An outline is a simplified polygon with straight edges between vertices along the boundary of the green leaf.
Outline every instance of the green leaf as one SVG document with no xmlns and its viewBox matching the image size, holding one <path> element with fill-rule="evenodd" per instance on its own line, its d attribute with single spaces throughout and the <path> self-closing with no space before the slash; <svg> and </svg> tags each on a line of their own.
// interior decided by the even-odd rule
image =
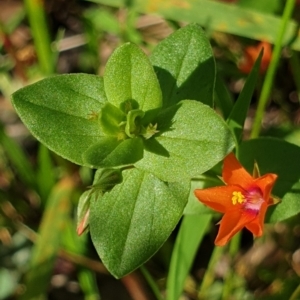
<svg viewBox="0 0 300 300">
<path fill-rule="evenodd" d="M 114 13 L 104 9 L 107 9 L 103 7 L 100 9 L 95 9 L 95 7 L 92 7 L 92 8 L 84 10 L 83 15 L 86 21 L 87 22 L 91 23 L 94 30 L 96 30 L 97 34 L 99 34 L 103 31 L 105 31 L 116 35 L 120 35 L 122 32 L 121 25 L 116 16 Z"/>
<path fill-rule="evenodd" d="M 215 78 L 215 64 L 211 47 L 205 34 L 199 25 L 195 24 L 191 24 L 172 34 L 157 45 L 150 58 L 158 77 L 163 95 L 163 106 L 167 107 L 177 103 L 181 100 L 187 99 L 200 101 L 211 106 L 213 103 L 213 93 Z"/>
<path fill-rule="evenodd" d="M 197 250 L 210 224 L 212 217 L 211 215 L 185 215 L 181 224 L 179 232 L 177 236 L 176 240 L 172 254 L 170 268 L 168 273 L 167 284 L 167 300 L 180 299 L 181 294 L 183 290 L 185 281 L 188 275 L 197 252 Z"/>
<path fill-rule="evenodd" d="M 140 109 L 144 111 L 152 110 L 161 107 L 162 103 L 162 98 L 159 84 L 150 61 L 142 50 L 133 44 L 127 43 L 116 49 L 109 59 L 105 68 L 104 79 L 104 85 L 106 94 L 109 102 L 119 108 L 127 102 L 132 101 L 134 107 L 127 109 L 126 114 L 129 110 L 136 109 Z"/>
<path fill-rule="evenodd" d="M 78 202 L 77 213 L 77 234 L 80 235 L 88 230 L 89 224 L 90 200 L 92 191 L 92 190 L 87 190 L 81 195 Z"/>
<path fill-rule="evenodd" d="M 111 191 L 104 194 L 99 202 L 95 197 L 91 201 L 90 230 L 92 239 L 95 247 L 104 264 L 113 275 L 118 278 L 123 276 L 129 273 L 141 265 L 151 257 L 162 245 L 171 233 L 181 217 L 187 199 L 189 188 L 189 182 L 183 180 L 179 183 L 167 183 L 160 180 L 152 174 L 135 169 L 131 169 L 123 172 L 123 180 L 122 184 L 116 185 Z"/>
<path fill-rule="evenodd" d="M 235 137 L 238 145 L 241 142 L 244 124 L 253 94 L 259 73 L 260 69 L 260 65 L 263 53 L 263 49 L 259 55 L 253 67 L 237 100 L 227 120 L 229 126 L 233 132 Z"/>
<path fill-rule="evenodd" d="M 149 140 L 144 141 L 145 148 L 143 160 L 138 161 L 135 165 L 136 167 L 150 172 L 162 180 L 167 181 L 180 181 L 184 178 L 191 178 L 201 174 L 211 168 L 221 160 L 233 149 L 234 145 L 233 137 L 226 123 L 208 106 L 196 101 L 189 100 L 185 100 L 163 111 L 158 117 L 157 121 L 159 133 Z"/>
<path fill-rule="evenodd" d="M 290 143 L 294 144 L 300 147 L 300 128 L 295 129 L 291 130 L 291 132 L 285 136 L 284 135 L 284 140 L 285 140 Z"/>
<path fill-rule="evenodd" d="M 76 225 L 73 218 L 72 219 L 72 214 L 69 214 L 69 216 L 65 218 L 63 232 L 61 232 L 61 242 L 60 249 L 62 249 L 70 255 L 70 257 L 80 260 L 80 258 L 86 254 L 89 248 L 89 236 L 87 235 L 79 236 L 76 231 Z"/>
<path fill-rule="evenodd" d="M 21 275 L 15 274 L 18 272 L 14 272 L 14 270 L 9 269 L 2 266 L 0 270 L 0 284 L 1 288 L 0 293 L 0 299 L 3 300 L 8 299 L 13 295 L 15 291 L 18 286 L 19 282 L 19 276 Z"/>
<path fill-rule="evenodd" d="M 82 153 L 86 151 L 92 144 L 96 143 L 103 134 L 97 119 L 93 117 L 99 113 L 99 112 L 106 99 L 104 92 L 102 77 L 84 74 L 72 74 L 70 75 L 61 75 L 47 78 L 36 83 L 21 89 L 14 93 L 12 97 L 12 101 L 18 114 L 24 123 L 33 135 L 53 151 L 65 158 L 80 165 L 84 165 L 82 158 Z"/>
<path fill-rule="evenodd" d="M 125 128 L 126 135 L 132 138 L 138 135 L 142 132 L 141 122 L 141 118 L 143 118 L 145 114 L 144 113 L 142 110 L 136 109 L 128 112 L 127 116 L 127 120 Z"/>
<path fill-rule="evenodd" d="M 252 0 L 239 0 L 237 4 L 238 4 L 239 7 L 252 9 L 258 11 L 263 12 L 267 14 L 274 14 L 280 12 L 282 9 L 283 4 L 281 0 L 266 0 L 262 1 Z"/>
<path fill-rule="evenodd" d="M 256 40 L 263 40 L 272 43 L 276 40 L 281 20 L 281 16 L 277 16 L 259 12 L 250 9 L 246 9 L 230 3 L 229 4 L 218 1 L 204 0 L 183 0 L 181 1 L 167 0 L 156 1 L 154 5 L 152 0 L 134 0 L 134 8 L 141 13 L 154 13 L 159 15 L 166 19 L 182 22 L 195 22 L 207 28 L 211 31 L 223 32 L 249 38 Z M 297 37 L 298 25 L 296 21 L 289 21 L 283 43 L 286 44 L 292 42 L 291 47 L 295 50 L 300 50 L 300 36 Z M 111 6 L 124 7 L 128 0 L 90 0 L 90 1 Z"/>
<path fill-rule="evenodd" d="M 87 151 L 83 153 L 83 160 L 85 164 L 93 168 L 103 168 L 119 166 L 125 165 L 129 165 L 134 163 L 143 158 L 143 142 L 141 138 L 132 138 L 121 141 L 114 137 L 101 137 L 99 141 L 91 146 Z"/>
<path fill-rule="evenodd" d="M 98 286 L 96 277 L 96 273 L 88 268 L 80 268 L 77 275 L 80 286 L 81 289 L 84 295 L 84 299 L 89 300 L 99 300 L 101 299 L 99 289 L 98 291 Z"/>
<path fill-rule="evenodd" d="M 217 74 L 216 78 L 215 89 L 215 96 L 216 94 L 215 101 L 217 106 L 221 111 L 224 119 L 227 119 L 230 114 L 233 107 L 234 103 L 232 96 L 229 92 L 220 76 Z"/>
<path fill-rule="evenodd" d="M 107 191 L 112 189 L 115 185 L 121 183 L 123 179 L 121 170 L 119 169 L 98 169 L 95 174 L 94 180 L 93 184 L 91 188 L 95 191 L 99 190 L 99 191 L 103 193 Z"/>
<path fill-rule="evenodd" d="M 282 201 L 278 204 L 270 207 L 267 214 L 266 222 L 276 222 L 284 220 L 300 213 L 300 147 L 281 140 L 270 138 L 261 138 L 248 141 L 242 143 L 239 149 L 239 155 L 242 162 L 248 169 L 250 173 L 253 168 L 254 161 L 256 161 L 260 170 L 261 175 L 268 173 L 274 173 L 279 175 L 272 193 L 276 196 L 280 197 Z"/>
<path fill-rule="evenodd" d="M 99 117 L 99 121 L 102 129 L 105 134 L 110 135 L 117 136 L 122 133 L 121 132 L 121 125 L 123 121 L 124 123 L 126 119 L 126 115 L 120 109 L 113 105 L 108 102 L 107 101 L 101 110 Z"/>
<path fill-rule="evenodd" d="M 77 234 L 80 235 L 84 232 L 86 232 L 89 227 L 90 201 L 93 194 L 96 194 L 97 200 L 99 200 L 105 192 L 110 190 L 117 184 L 121 183 L 123 178 L 122 177 L 122 173 L 120 169 L 98 169 L 95 174 L 93 185 L 91 186 L 89 190 L 85 191 L 80 197 L 78 202 L 77 213 Z"/>
</svg>

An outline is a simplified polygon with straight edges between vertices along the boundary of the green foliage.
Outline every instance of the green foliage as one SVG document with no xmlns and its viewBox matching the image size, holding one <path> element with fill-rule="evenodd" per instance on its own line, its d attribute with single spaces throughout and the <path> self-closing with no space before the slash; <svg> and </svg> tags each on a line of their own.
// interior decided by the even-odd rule
<svg viewBox="0 0 300 300">
<path fill-rule="evenodd" d="M 159 132 L 156 138 L 145 141 L 145 150 L 143 159 L 139 161 L 135 164 L 138 168 L 150 171 L 162 180 L 169 181 L 179 181 L 183 178 L 190 178 L 201 174 L 209 169 L 224 157 L 224 153 L 228 153 L 233 147 L 233 137 L 222 119 L 209 107 L 198 102 L 190 100 L 184 100 L 178 104 L 170 107 L 161 112 L 157 119 L 158 129 Z"/>
<path fill-rule="evenodd" d="M 7 155 L 10 160 L 12 164 L 18 172 L 19 175 L 22 179 L 27 185 L 29 187 L 34 188 L 36 185 L 35 178 L 35 174 L 28 160 L 28 158 L 24 153 L 21 148 L 17 145 L 15 141 L 8 136 L 5 132 L 2 124 L 0 124 L 0 143 L 2 147 L 6 150 Z"/>
<path fill-rule="evenodd" d="M 190 270 L 193 259 L 205 232 L 205 228 L 207 228 L 212 218 L 213 211 L 206 207 L 196 199 L 194 193 L 195 189 L 202 189 L 218 185 L 222 185 L 222 183 L 217 177 L 213 178 L 204 175 L 199 178 L 191 181 L 191 187 L 188 202 L 184 211 L 185 216 L 180 228 L 173 251 L 168 280 L 167 285 L 167 299 L 178 299 L 183 289 L 185 280 Z M 218 77 L 217 91 L 218 103 L 224 115 L 228 116 L 227 123 L 231 130 L 235 138 L 237 150 L 242 139 L 242 134 L 247 113 L 251 100 L 257 78 L 259 74 L 259 69 L 262 56 L 262 51 L 255 63 L 253 68 L 245 83 L 243 89 L 234 105 L 228 97 L 228 93 Z M 192 228 L 199 228 L 199 229 L 192 232 Z M 226 292 L 228 288 L 225 282 Z"/>
<path fill-rule="evenodd" d="M 144 112 L 157 109 L 162 106 L 161 93 L 157 79 L 148 58 L 138 47 L 133 44 L 127 43 L 116 49 L 110 58 L 106 66 L 104 76 L 104 83 L 105 91 L 108 101 L 115 106 L 122 109 L 125 114 L 134 109 L 142 109 Z"/>
<path fill-rule="evenodd" d="M 242 140 L 242 136 L 244 124 L 254 91 L 257 79 L 259 74 L 261 59 L 262 59 L 263 51 L 261 51 L 259 56 L 256 61 L 251 71 L 239 96 L 231 111 L 231 112 L 227 120 L 229 126 L 233 132 L 236 139 L 237 146 Z"/>
<path fill-rule="evenodd" d="M 30 25 L 35 44 L 36 49 L 36 53 L 38 57 L 39 63 L 40 68 L 43 73 L 48 75 L 52 74 L 54 70 L 53 65 L 54 67 L 54 56 L 52 52 L 50 40 L 50 35 L 47 26 L 46 14 L 43 6 L 43 2 L 29 0 L 25 0 L 24 2 L 27 15 Z"/>
<path fill-rule="evenodd" d="M 0 294 L 0 299 L 6 299 L 13 293 L 18 282 L 18 278 L 16 278 L 15 274 L 11 274 L 7 269 L 3 268 L 0 271 L 0 284 L 2 288 L 1 287 Z"/>
<path fill-rule="evenodd" d="M 247 5 L 247 8 L 237 5 L 232 5 L 232 3 L 224 3 L 220 1 L 202 0 L 186 0 L 182 2 L 176 2 L 172 0 L 163 0 L 157 1 L 152 5 L 152 0 L 135 0 L 134 5 L 135 9 L 142 13 L 151 13 L 155 12 L 164 18 L 175 21 L 180 22 L 184 21 L 189 23 L 194 22 L 212 31 L 222 32 L 248 38 L 255 40 L 263 40 L 272 43 L 274 43 L 278 35 L 278 28 L 281 21 L 281 17 L 268 13 L 264 13 L 259 11 L 266 10 L 265 5 L 269 11 L 278 9 L 278 0 L 270 1 L 269 0 L 259 1 L 251 0 L 251 3 Z M 289 20 L 283 43 L 286 44 L 292 42 L 292 48 L 299 51 L 300 49 L 300 39 L 297 35 L 297 21 Z M 97 3 L 117 7 L 122 7 L 126 5 L 127 0 L 88 0 Z M 253 2 L 256 2 L 254 9 Z M 250 2 L 248 0 L 242 2 Z M 272 3 L 269 5 L 265 3 Z"/>
<path fill-rule="evenodd" d="M 0 147 L 0 259 L 0 299 L 11 297 L 26 299 L 45 297 L 58 256 L 75 266 L 79 286 L 86 299 L 99 299 L 98 284 L 93 270 L 104 272 L 108 269 L 116 278 L 121 278 L 139 267 L 158 299 L 179 299 L 184 291 L 188 298 L 235 298 L 298 299 L 300 292 L 297 264 L 297 244 L 300 185 L 300 144 L 299 131 L 294 125 L 297 121 L 296 90 L 299 97 L 299 64 L 296 51 L 287 61 L 288 46 L 299 51 L 298 23 L 290 19 L 296 0 L 240 0 L 230 4 L 207 0 L 157 0 L 88 0 L 87 6 L 72 2 L 65 12 L 72 11 L 72 30 L 80 23 L 79 31 L 64 38 L 64 29 L 49 32 L 43 2 L 26 0 L 13 15 L 0 21 L 0 30 L 3 34 L 0 44 L 0 93 L 4 98 L 23 83 L 31 82 L 54 73 L 58 59 L 64 63 L 67 49 L 79 55 L 77 66 L 72 58 L 70 73 L 74 70 L 101 73 L 108 48 L 117 47 L 108 60 L 103 77 L 84 74 L 60 75 L 47 78 L 19 90 L 11 96 L 14 107 L 28 129 L 43 144 L 35 144 L 17 135 L 18 144 L 9 135 L 16 137 L 17 130 L 8 105 L 1 100 Z M 213 249 L 212 241 L 220 215 L 202 204 L 194 195 L 194 190 L 224 185 L 220 177 L 222 160 L 235 147 L 235 154 L 251 174 L 256 161 L 262 175 L 272 172 L 279 175 L 272 193 L 282 199 L 280 203 L 267 209 L 266 222 L 285 222 L 280 225 L 268 226 L 264 238 L 255 240 L 255 246 L 243 256 L 237 256 L 241 245 L 249 236 L 236 235 L 227 247 Z M 240 55 L 247 59 L 249 46 L 257 43 L 247 38 L 274 43 L 271 62 L 265 81 L 260 69 L 260 61 L 266 66 L 269 60 L 261 53 L 247 79 L 239 70 Z M 281 127 L 276 128 L 263 117 L 265 106 L 256 110 L 258 132 L 250 135 L 251 141 L 242 141 L 245 134 L 244 122 L 251 119 L 256 102 L 270 104 L 276 100 L 276 112 L 286 116 L 272 119 Z M 22 47 L 14 42 L 24 18 L 32 36 Z M 81 235 L 88 230 L 101 261 L 88 257 L 89 235 Z M 157 261 L 167 271 L 166 280 L 155 286 Z M 258 258 L 267 251 L 278 250 L 275 265 L 271 254 L 257 266 L 251 256 Z M 277 135 L 283 139 L 257 138 L 260 129 L 264 130 L 262 120 L 272 127 L 262 134 Z M 166 27 L 178 30 L 153 47 Z M 122 279 L 125 287 L 133 286 L 137 272 Z M 144 14 L 149 12 L 165 17 L 166 23 Z M 77 204 L 77 236 L 75 226 L 72 202 Z M 287 82 L 283 79 L 291 68 L 294 79 Z M 198 22 L 180 29 L 182 22 Z M 276 75 L 276 93 L 270 93 Z M 183 215 L 179 228 L 169 237 Z M 35 56 L 25 59 L 32 51 L 32 40 Z M 292 259 L 287 269 L 286 254 Z M 186 280 L 193 266 L 196 272 Z M 256 88 L 258 76 L 263 85 Z M 242 272 L 247 261 L 247 274 Z M 300 12 L 296 6 L 294 17 Z M 156 253 L 152 261 L 142 267 Z M 56 34 L 55 42 L 49 40 Z M 284 72 L 275 72 L 277 67 Z M 75 166 L 63 158 L 79 165 Z"/>
<path fill-rule="evenodd" d="M 103 79 L 96 76 L 79 74 L 51 77 L 17 91 L 12 99 L 18 113 L 31 132 L 48 147 L 62 156 L 78 164 L 97 168 L 128 167 L 133 168 L 124 172 L 124 181 L 114 186 L 111 191 L 87 192 L 80 198 L 78 216 L 78 233 L 81 234 L 89 225 L 93 242 L 101 258 L 111 273 L 118 277 L 122 277 L 142 264 L 154 254 L 168 237 L 179 220 L 188 198 L 189 180 L 208 170 L 222 159 L 234 146 L 233 137 L 227 125 L 207 104 L 212 105 L 215 74 L 215 66 L 211 48 L 205 35 L 198 25 L 191 24 L 175 33 L 158 45 L 151 58 L 154 68 L 145 54 L 135 45 L 128 43 L 116 49 L 107 63 Z M 159 74 L 157 78 L 154 69 Z"/>
<path fill-rule="evenodd" d="M 216 106 L 220 109 L 224 119 L 227 119 L 231 112 L 234 102 L 232 97 L 229 92 L 224 83 L 218 74 L 217 74 L 216 78 L 215 91 L 215 98 Z"/>
<path fill-rule="evenodd" d="M 102 78 L 98 76 L 82 74 L 73 74 L 71 75 L 63 75 L 47 78 L 36 83 L 21 89 L 13 94 L 13 103 L 19 115 L 33 135 L 53 151 L 75 163 L 84 165 L 82 158 L 82 154 L 93 144 L 99 140 L 104 134 L 99 125 L 96 117 L 106 100 Z"/>
<path fill-rule="evenodd" d="M 41 295 L 46 291 L 54 264 L 60 245 L 62 236 L 61 232 L 64 231 L 66 224 L 66 219 L 70 212 L 70 196 L 73 190 L 74 184 L 70 178 L 67 178 L 57 184 L 49 197 L 49 200 L 47 204 L 46 212 L 40 225 L 39 231 L 40 237 L 34 247 L 30 263 L 30 269 L 25 279 L 27 287 L 26 291 L 20 299 L 25 300 L 32 299 Z"/>
<path fill-rule="evenodd" d="M 122 183 L 122 172 L 118 169 L 98 169 L 95 175 L 94 183 L 89 190 L 85 191 L 80 197 L 78 202 L 77 213 L 77 232 L 79 236 L 89 228 L 89 224 L 90 204 L 91 198 L 93 195 L 98 199 L 102 197 L 104 193 L 110 190 L 117 184 Z"/>
<path fill-rule="evenodd" d="M 42 144 L 40 144 L 40 146 L 38 154 L 38 167 L 36 179 L 38 187 L 39 195 L 40 195 L 43 202 L 45 203 L 47 198 L 51 191 L 55 183 L 54 165 L 51 159 L 51 154 L 49 150 Z"/>
<path fill-rule="evenodd" d="M 150 59 L 158 76 L 163 96 L 163 104 L 165 107 L 177 104 L 180 100 L 189 99 L 198 100 L 205 104 L 212 106 L 213 102 L 213 94 L 215 75 L 215 62 L 213 56 L 211 47 L 203 31 L 199 25 L 193 24 L 177 31 L 168 38 L 159 43 L 152 53 Z"/>
<path fill-rule="evenodd" d="M 96 168 L 110 167 L 128 165 L 132 164 L 139 160 L 143 157 L 143 143 L 141 138 L 137 137 L 131 139 L 127 139 L 123 141 L 118 140 L 117 137 L 103 137 L 96 143 L 89 147 L 83 155 L 83 161 L 87 164 Z"/>
<path fill-rule="evenodd" d="M 210 224 L 212 217 L 211 215 L 204 215 L 200 216 L 190 215 L 185 215 L 181 224 L 179 233 L 178 233 L 172 256 L 168 277 L 167 286 L 167 300 L 179 299 L 184 286 L 185 280 L 189 272 L 195 257 L 198 248 L 201 243 L 206 232 Z"/>
<path fill-rule="evenodd" d="M 282 1 L 278 0 L 267 0 L 263 1 L 249 0 L 239 0 L 238 2 L 238 6 L 240 7 L 247 8 L 271 14 L 273 14 L 279 11 L 282 6 Z"/>
<path fill-rule="evenodd" d="M 142 264 L 159 249 L 179 220 L 182 214 L 186 202 L 189 189 L 189 181 L 184 181 L 177 183 L 167 183 L 160 180 L 150 173 L 135 169 L 131 169 L 123 172 L 124 179 L 122 184 L 116 185 L 111 191 L 106 193 L 101 198 L 91 198 L 90 228 L 92 239 L 99 255 L 111 273 L 116 277 L 121 277 L 125 275 Z"/>
</svg>

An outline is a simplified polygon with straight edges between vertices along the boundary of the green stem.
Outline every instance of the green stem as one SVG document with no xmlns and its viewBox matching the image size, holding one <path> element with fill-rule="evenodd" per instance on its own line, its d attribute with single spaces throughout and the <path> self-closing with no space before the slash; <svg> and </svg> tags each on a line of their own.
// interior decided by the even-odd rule
<svg viewBox="0 0 300 300">
<path fill-rule="evenodd" d="M 42 72 L 46 75 L 48 75 L 54 72 L 53 55 L 51 49 L 51 42 L 48 29 L 44 7 L 44 1 L 40 0 L 39 1 L 35 0 L 24 0 L 26 12 L 30 25 L 32 32 L 33 37 L 36 51 L 40 67 Z"/>
<path fill-rule="evenodd" d="M 227 275 L 225 278 L 224 286 L 223 290 L 222 299 L 227 300 L 225 299 L 230 299 L 230 295 L 232 294 L 232 288 L 233 290 L 232 283 L 233 281 L 234 271 L 231 267 L 228 271 Z M 229 252 L 231 261 L 232 263 L 232 260 L 238 252 L 239 251 L 241 236 L 241 231 L 234 236 L 230 242 L 229 248 Z"/>
<path fill-rule="evenodd" d="M 208 175 L 206 174 L 202 174 L 202 175 L 196 177 L 198 178 L 193 178 L 193 180 L 198 181 L 204 181 L 212 184 L 219 185 L 220 185 L 221 180 L 217 177 L 220 174 L 215 174 L 215 176 Z"/>
<path fill-rule="evenodd" d="M 143 264 L 140 268 L 140 269 L 149 285 L 157 300 L 163 300 L 162 296 L 161 295 L 160 291 L 156 283 L 153 279 L 152 277 L 144 265 Z"/>
<path fill-rule="evenodd" d="M 241 231 L 239 231 L 232 239 L 230 243 L 229 252 L 230 256 L 233 257 L 236 255 L 239 250 L 240 246 L 241 236 Z"/>
<path fill-rule="evenodd" d="M 300 63 L 299 59 L 298 54 L 296 51 L 292 51 L 292 54 L 290 58 L 290 66 L 294 77 L 294 81 L 296 86 L 299 99 L 300 99 Z"/>
<path fill-rule="evenodd" d="M 258 105 L 255 117 L 251 134 L 251 138 L 255 138 L 258 137 L 261 129 L 261 125 L 264 113 L 272 87 L 272 84 L 274 80 L 276 70 L 279 62 L 281 51 L 283 38 L 290 18 L 292 14 L 294 8 L 295 0 L 287 0 L 284 10 L 283 15 L 279 29 L 279 32 L 276 39 L 271 61 L 268 69 L 266 75 L 263 85 L 261 94 L 258 103 Z"/>
<path fill-rule="evenodd" d="M 95 277 L 94 273 L 90 270 L 89 269 L 81 268 L 78 273 L 78 278 L 80 285 L 84 295 L 84 299 L 87 300 L 100 300 L 101 297 L 100 297 Z"/>
<path fill-rule="evenodd" d="M 295 290 L 289 299 L 290 300 L 295 300 L 299 299 L 300 295 L 300 284 Z"/>
<path fill-rule="evenodd" d="M 207 299 L 207 292 L 212 284 L 214 280 L 215 275 L 214 274 L 214 269 L 217 262 L 220 258 L 223 253 L 224 253 L 224 247 L 214 247 L 213 253 L 212 254 L 206 271 L 199 290 L 198 295 L 198 299 Z"/>
</svg>

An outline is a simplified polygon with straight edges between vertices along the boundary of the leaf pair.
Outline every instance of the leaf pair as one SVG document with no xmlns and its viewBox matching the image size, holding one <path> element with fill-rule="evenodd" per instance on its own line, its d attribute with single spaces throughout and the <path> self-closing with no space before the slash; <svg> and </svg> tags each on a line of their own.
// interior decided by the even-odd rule
<svg viewBox="0 0 300 300">
<path fill-rule="evenodd" d="M 89 223 L 92 239 L 101 258 L 113 275 L 117 277 L 124 276 L 150 258 L 159 248 L 167 238 L 180 219 L 188 197 L 190 179 L 206 171 L 219 162 L 233 148 L 234 142 L 232 135 L 226 123 L 208 106 L 212 106 L 215 77 L 215 65 L 211 48 L 207 39 L 199 26 L 192 24 L 179 30 L 158 45 L 149 59 L 138 47 L 132 44 L 126 44 L 117 49 L 108 60 L 103 79 L 97 76 L 81 74 L 63 75 L 48 78 L 20 90 L 13 95 L 13 102 L 19 115 L 29 129 L 41 142 L 60 155 L 78 164 L 99 168 L 119 168 L 130 165 L 123 173 L 123 181 L 104 193 L 89 193 L 90 209 Z M 84 217 L 89 208 L 83 205 L 85 212 Z"/>
</svg>

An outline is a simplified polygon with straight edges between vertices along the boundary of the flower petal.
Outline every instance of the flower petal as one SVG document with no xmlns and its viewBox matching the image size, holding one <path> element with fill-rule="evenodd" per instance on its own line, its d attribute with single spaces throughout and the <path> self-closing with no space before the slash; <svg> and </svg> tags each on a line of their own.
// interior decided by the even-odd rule
<svg viewBox="0 0 300 300">
<path fill-rule="evenodd" d="M 264 222 L 265 216 L 267 209 L 268 205 L 264 202 L 261 206 L 260 210 L 257 217 L 251 222 L 245 226 L 248 230 L 252 232 L 254 236 L 258 237 L 262 235 L 263 233 Z"/>
<path fill-rule="evenodd" d="M 262 228 L 257 220 L 254 220 L 254 221 L 250 223 L 245 226 L 254 236 L 258 237 L 262 235 L 263 231 L 263 226 Z"/>
<path fill-rule="evenodd" d="M 228 185 L 237 184 L 237 183 L 242 186 L 240 187 L 246 188 L 252 185 L 254 181 L 253 177 L 249 174 L 239 162 L 233 153 L 230 153 L 225 157 L 224 162 L 222 175 L 223 179 Z"/>
<path fill-rule="evenodd" d="M 231 209 L 236 208 L 240 206 L 240 204 L 235 204 L 235 206 L 232 202 L 233 192 L 239 192 L 243 193 L 245 192 L 240 186 L 234 185 L 229 185 L 231 186 L 226 186 L 216 187 L 204 189 L 196 189 L 194 192 L 195 196 L 197 197 L 199 201 L 203 203 L 209 207 L 219 212 L 224 213 L 228 210 Z"/>
<path fill-rule="evenodd" d="M 239 231 L 244 227 L 251 222 L 257 217 L 256 214 L 250 213 L 242 209 L 237 208 L 239 209 L 233 209 L 226 212 L 220 222 L 220 226 L 218 234 L 215 240 L 215 245 L 219 246 L 223 246 Z"/>
<path fill-rule="evenodd" d="M 269 200 L 271 192 L 272 189 L 278 176 L 277 175 L 272 173 L 268 173 L 261 177 L 260 177 L 255 180 L 255 184 L 260 188 L 263 193 L 263 197 L 268 204 Z M 270 204 L 272 204 L 271 202 Z"/>
</svg>

